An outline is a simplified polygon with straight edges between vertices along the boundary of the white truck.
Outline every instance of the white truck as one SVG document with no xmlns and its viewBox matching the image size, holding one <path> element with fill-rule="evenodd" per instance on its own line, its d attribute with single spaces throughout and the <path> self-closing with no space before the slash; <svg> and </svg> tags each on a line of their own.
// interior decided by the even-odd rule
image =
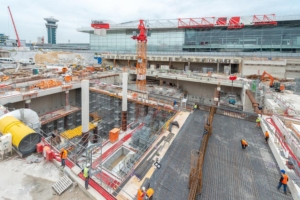
<svg viewBox="0 0 300 200">
<path fill-rule="evenodd" d="M 23 66 L 30 65 L 35 65 L 35 63 L 32 58 L 28 58 L 30 59 L 20 59 L 19 63 Z"/>
</svg>

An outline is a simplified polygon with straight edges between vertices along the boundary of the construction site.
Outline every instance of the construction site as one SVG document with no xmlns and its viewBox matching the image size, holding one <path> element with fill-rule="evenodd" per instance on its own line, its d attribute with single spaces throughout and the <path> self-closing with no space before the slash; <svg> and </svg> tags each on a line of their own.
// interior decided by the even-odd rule
<svg viewBox="0 0 300 200">
<path fill-rule="evenodd" d="M 267 56 L 211 55 L 156 53 L 152 51 L 150 32 L 145 20 L 140 20 L 134 23 L 137 32 L 127 39 L 135 43 L 135 52 L 127 53 L 95 51 L 53 51 L 41 49 L 26 52 L 21 49 L 14 51 L 0 50 L 1 81 L 0 88 L 0 155 L 0 168 L 3 173 L 0 183 L 0 199 L 116 199 L 120 200 L 143 199 L 163 200 L 228 199 L 300 199 L 300 58 L 295 51 L 292 57 L 283 53 L 271 58 Z M 93 30 L 93 37 L 99 37 L 122 28 L 121 24 L 109 24 L 103 21 L 92 21 L 91 28 L 79 30 L 84 33 Z M 223 24 L 220 17 L 213 25 L 234 29 L 241 29 L 248 25 L 243 21 L 231 21 Z M 276 26 L 278 22 L 265 16 L 262 18 L 256 17 L 254 25 Z M 282 173 L 288 175 L 287 191 L 276 190 Z M 202 21 L 190 26 L 200 29 L 209 26 Z M 180 28 L 187 28 L 188 23 L 180 18 Z M 241 145 L 242 140 L 247 141 L 247 148 Z M 61 157 L 63 151 L 67 151 L 67 158 Z M 269 134 L 269 140 L 265 140 L 266 130 Z M 155 25 L 147 21 L 151 28 Z M 126 28 L 134 25 L 130 23 Z"/>
</svg>

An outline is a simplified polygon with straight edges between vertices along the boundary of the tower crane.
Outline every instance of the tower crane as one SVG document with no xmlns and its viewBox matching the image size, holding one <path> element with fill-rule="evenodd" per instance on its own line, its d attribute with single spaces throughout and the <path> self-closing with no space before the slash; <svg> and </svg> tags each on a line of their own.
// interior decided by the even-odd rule
<svg viewBox="0 0 300 200">
<path fill-rule="evenodd" d="M 137 40 L 137 60 L 136 69 L 137 75 L 136 82 L 138 91 L 139 90 L 146 91 L 146 80 L 147 60 L 147 34 L 146 32 L 147 30 L 145 26 L 144 20 L 140 20 L 138 28 L 139 30 L 139 35 L 132 36 L 132 39 Z"/>
<path fill-rule="evenodd" d="M 18 47 L 21 47 L 21 45 L 17 30 L 15 25 L 11 11 L 9 5 L 8 8 L 10 15 L 14 28 L 17 39 Z"/>
</svg>

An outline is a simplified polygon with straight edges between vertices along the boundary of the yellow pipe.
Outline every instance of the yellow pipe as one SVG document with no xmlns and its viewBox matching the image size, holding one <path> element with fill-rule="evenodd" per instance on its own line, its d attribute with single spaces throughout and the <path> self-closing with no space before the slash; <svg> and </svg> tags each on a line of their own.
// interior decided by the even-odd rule
<svg viewBox="0 0 300 200">
<path fill-rule="evenodd" d="M 20 121 L 14 117 L 12 116 L 7 116 L 1 119 L 0 120 L 0 132 L 5 135 L 5 134 L 10 133 L 12 134 L 12 143 L 15 147 L 19 149 L 20 144 L 24 138 L 25 138 L 31 134 L 37 134 L 34 130 L 30 128 Z M 36 147 L 31 147 L 34 148 Z"/>
</svg>

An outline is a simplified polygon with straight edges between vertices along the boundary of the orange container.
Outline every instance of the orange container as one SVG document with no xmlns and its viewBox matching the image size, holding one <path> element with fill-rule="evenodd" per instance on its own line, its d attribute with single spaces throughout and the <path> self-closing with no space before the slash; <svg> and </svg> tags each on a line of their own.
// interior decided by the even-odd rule
<svg viewBox="0 0 300 200">
<path fill-rule="evenodd" d="M 64 80 L 65 78 L 65 82 L 69 82 L 73 79 L 72 78 L 71 76 L 65 76 Z"/>
<path fill-rule="evenodd" d="M 113 143 L 117 141 L 119 137 L 119 134 L 120 130 L 121 129 L 116 128 L 112 129 L 109 133 L 109 139 L 111 143 Z"/>
<path fill-rule="evenodd" d="M 63 69 L 62 67 L 62 73 L 66 73 L 68 69 L 64 67 Z"/>
<path fill-rule="evenodd" d="M 137 99 L 137 93 L 133 93 L 132 96 L 133 99 Z"/>
</svg>

